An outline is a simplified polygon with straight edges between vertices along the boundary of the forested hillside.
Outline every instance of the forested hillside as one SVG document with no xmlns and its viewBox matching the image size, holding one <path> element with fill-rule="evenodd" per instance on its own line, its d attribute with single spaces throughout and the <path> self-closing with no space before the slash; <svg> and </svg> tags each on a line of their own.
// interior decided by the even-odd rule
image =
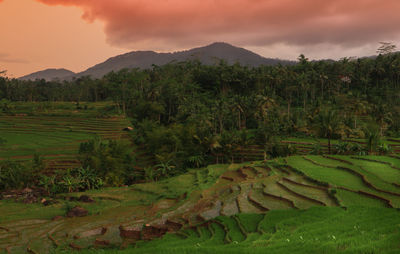
<svg viewBox="0 0 400 254">
<path fill-rule="evenodd" d="M 398 137 L 400 130 L 400 54 L 393 53 L 379 56 L 375 58 L 351 59 L 343 59 L 339 61 L 310 61 L 301 54 L 296 65 L 282 66 L 265 66 L 250 68 L 238 64 L 230 65 L 222 61 L 218 65 L 206 66 L 196 61 L 156 66 L 149 70 L 127 69 L 117 72 L 111 72 L 101 79 L 93 79 L 86 77 L 64 82 L 26 81 L 4 78 L 0 78 L 0 93 L 2 114 L 7 115 L 17 114 L 18 109 L 12 104 L 17 101 L 36 102 L 43 102 L 43 108 L 50 107 L 52 102 L 68 101 L 76 103 L 77 109 L 85 110 L 78 103 L 86 102 L 111 101 L 113 106 L 101 109 L 103 115 L 107 115 L 107 111 L 126 115 L 131 121 L 135 129 L 133 136 L 136 145 L 152 156 L 155 162 L 169 163 L 176 169 L 205 165 L 213 162 L 233 160 L 231 155 L 240 147 L 259 146 L 265 153 L 266 157 L 273 157 L 295 153 L 290 145 L 282 146 L 279 141 L 284 137 L 313 138 L 327 138 L 329 154 L 336 152 L 373 153 L 390 151 L 390 147 L 379 140 L 385 137 Z M 368 148 L 363 148 L 341 144 L 342 148 L 331 145 L 331 139 L 347 140 L 352 139 L 368 142 Z M 313 149 L 319 154 L 317 141 Z M 31 110 L 29 114 L 34 115 L 36 110 Z"/>
</svg>

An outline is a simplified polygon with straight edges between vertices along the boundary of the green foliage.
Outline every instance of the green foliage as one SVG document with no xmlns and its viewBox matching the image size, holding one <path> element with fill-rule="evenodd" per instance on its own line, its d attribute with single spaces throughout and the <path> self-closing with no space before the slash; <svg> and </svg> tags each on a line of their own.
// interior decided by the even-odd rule
<svg viewBox="0 0 400 254">
<path fill-rule="evenodd" d="M 157 171 L 152 167 L 145 167 L 144 170 L 144 177 L 146 181 L 148 181 L 152 182 L 156 180 L 157 178 Z"/>
<path fill-rule="evenodd" d="M 273 140 L 265 145 L 265 151 L 270 158 L 284 157 L 289 156 L 295 154 L 297 150 L 296 147 L 291 144 L 282 143 L 278 140 L 277 139 L 273 139 Z"/>
<path fill-rule="evenodd" d="M 352 149 L 352 145 L 350 143 L 346 142 L 339 142 L 339 143 L 334 145 L 334 149 L 336 154 L 348 154 Z"/>
<path fill-rule="evenodd" d="M 89 167 L 81 167 L 76 170 L 76 174 L 79 179 L 80 179 L 81 183 L 81 187 L 85 190 L 100 189 L 103 185 L 103 180 L 98 176 L 96 170 Z"/>
<path fill-rule="evenodd" d="M 312 147 L 312 151 L 311 149 L 310 154 L 317 155 L 319 155 L 323 153 L 322 149 L 323 149 L 320 142 L 315 142 L 317 143 L 313 143 Z"/>
<path fill-rule="evenodd" d="M 67 171 L 57 171 L 50 176 L 45 175 L 41 175 L 39 179 L 38 186 L 43 187 L 47 191 L 48 195 L 53 195 L 61 193 L 82 191 L 99 189 L 104 186 L 103 180 L 97 173 L 95 170 L 88 167 L 85 168 L 81 167 L 80 168 L 65 170 Z"/>
<path fill-rule="evenodd" d="M 357 143 L 355 143 L 350 146 L 350 151 L 354 154 L 362 156 L 363 155 L 367 155 L 368 153 L 368 152 L 367 148 Z"/>
<path fill-rule="evenodd" d="M 377 148 L 377 152 L 378 150 L 379 154 L 384 155 L 389 154 L 393 152 L 393 150 L 392 146 L 389 145 L 385 143 L 380 144 Z"/>
<path fill-rule="evenodd" d="M 325 110 L 320 112 L 317 116 L 315 125 L 319 135 L 323 138 L 328 138 L 328 145 L 329 153 L 331 153 L 331 139 L 337 137 L 341 123 L 339 116 L 336 111 L 330 110 Z"/>
<path fill-rule="evenodd" d="M 39 179 L 38 185 L 42 187 L 46 190 L 47 194 L 49 195 L 55 191 L 54 189 L 55 183 L 55 178 L 57 177 L 53 176 L 50 177 L 46 175 L 41 175 Z"/>
<path fill-rule="evenodd" d="M 191 156 L 187 159 L 189 164 L 193 167 L 199 168 L 203 166 L 204 166 L 204 162 L 205 162 L 204 156 L 200 154 L 201 155 L 195 155 Z"/>
<path fill-rule="evenodd" d="M 0 146 L 1 146 L 7 143 L 7 140 L 3 138 L 0 137 Z"/>
<path fill-rule="evenodd" d="M 381 138 L 380 131 L 377 126 L 374 125 L 370 125 L 365 131 L 366 135 L 367 149 L 369 153 L 372 153 L 377 152 L 379 146 L 381 142 Z"/>
<path fill-rule="evenodd" d="M 105 141 L 98 138 L 80 144 L 79 153 L 79 158 L 82 164 L 83 168 L 92 170 L 93 171 L 84 170 L 82 173 L 90 176 L 95 175 L 103 179 L 106 185 L 115 186 L 119 186 L 125 184 L 129 184 L 139 179 L 131 179 L 135 175 L 131 173 L 136 170 L 133 167 L 135 159 L 132 154 L 132 149 L 128 144 L 115 140 L 111 140 Z M 90 181 L 85 180 L 88 184 L 93 185 Z"/>
<path fill-rule="evenodd" d="M 159 159 L 159 164 L 155 165 L 155 167 L 161 176 L 166 177 L 167 177 L 171 174 L 175 167 L 176 166 L 171 165 L 171 161 L 173 160 L 167 160 L 161 156 L 157 155 L 155 156 Z"/>
<path fill-rule="evenodd" d="M 13 113 L 12 112 L 11 109 L 12 109 L 10 104 L 12 103 L 8 100 L 6 99 L 2 99 L 0 100 L 0 104 L 2 112 L 2 113 L 9 114 Z"/>
<path fill-rule="evenodd" d="M 32 184 L 35 178 L 34 170 L 29 165 L 9 160 L 0 161 L 0 190 L 17 189 L 27 187 Z"/>
<path fill-rule="evenodd" d="M 366 130 L 369 122 L 376 122 L 380 138 L 385 135 L 398 136 L 400 117 L 399 76 L 400 54 L 394 53 L 371 58 L 353 60 L 346 58 L 336 61 L 310 61 L 302 54 L 295 65 L 263 66 L 252 68 L 220 61 L 211 66 L 203 65 L 197 61 L 192 61 L 156 66 L 146 70 L 128 69 L 110 73 L 95 81 L 88 76 L 65 82 L 25 81 L 4 78 L 0 78 L 1 113 L 3 117 L 10 115 L 44 115 L 92 117 L 100 118 L 91 121 L 89 131 L 82 131 L 83 120 L 76 125 L 61 121 L 56 124 L 47 118 L 45 126 L 38 126 L 38 122 L 28 123 L 1 121 L 0 127 L 7 131 L 5 138 L 8 142 L 0 148 L 1 157 L 32 155 L 37 151 L 48 151 L 71 139 L 76 143 L 93 138 L 94 134 L 99 132 L 103 123 L 108 125 L 112 123 L 111 119 L 117 115 L 124 115 L 133 125 L 135 131 L 121 134 L 123 127 L 109 128 L 99 135 L 131 136 L 140 155 L 133 156 L 128 144 L 117 141 L 91 140 L 80 146 L 80 160 L 85 168 L 93 169 L 106 185 L 124 185 L 148 179 L 156 180 L 185 172 L 190 168 L 197 168 L 217 162 L 236 162 L 244 157 L 241 152 L 250 147 L 261 146 L 265 153 L 265 159 L 291 155 L 297 152 L 293 144 L 282 144 L 274 139 L 282 139 L 286 137 L 327 138 L 329 153 L 366 155 L 365 149 L 342 142 L 332 147 L 331 142 L 335 139 L 368 139 L 368 153 L 392 153 L 391 148 L 377 141 L 376 132 Z M 14 126 L 18 128 L 34 127 L 40 130 L 44 127 L 59 139 L 50 138 L 47 132 L 36 132 L 32 135 L 16 133 L 11 130 Z M 321 154 L 326 151 L 317 145 L 312 148 L 311 154 Z M 150 174 L 137 169 L 147 167 L 156 172 Z M 56 154 L 73 153 L 66 147 Z M 64 182 L 72 184 L 68 176 Z M 20 146 L 23 142 L 30 145 Z"/>
<path fill-rule="evenodd" d="M 46 165 L 45 161 L 44 160 L 39 154 L 34 154 L 32 163 L 32 167 L 35 172 L 39 172 L 45 169 Z"/>
</svg>

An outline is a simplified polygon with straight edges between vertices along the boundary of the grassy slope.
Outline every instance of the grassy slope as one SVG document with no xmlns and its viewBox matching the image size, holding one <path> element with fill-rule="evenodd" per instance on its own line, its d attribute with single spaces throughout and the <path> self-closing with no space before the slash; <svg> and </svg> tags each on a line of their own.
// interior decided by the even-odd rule
<svg viewBox="0 0 400 254">
<path fill-rule="evenodd" d="M 394 209 L 354 207 L 345 210 L 340 208 L 322 207 L 316 207 L 304 211 L 294 210 L 269 212 L 258 224 L 259 215 L 247 215 L 240 222 L 244 223 L 254 218 L 258 227 L 246 227 L 245 236 L 238 230 L 231 217 L 218 217 L 229 230 L 235 230 L 237 235 L 232 235 L 231 231 L 227 234 L 236 240 L 224 244 L 225 234 L 220 232 L 212 237 L 217 238 L 211 241 L 208 237 L 203 238 L 193 235 L 183 239 L 173 234 L 169 234 L 158 240 L 137 243 L 138 248 L 129 248 L 123 251 L 109 250 L 103 253 L 138 253 L 142 254 L 149 253 L 230 253 L 336 253 L 398 253 L 400 249 L 398 242 L 400 238 L 400 212 Z M 97 253 L 89 250 L 81 253 Z M 261 229 L 263 233 L 258 232 L 257 228 Z"/>
<path fill-rule="evenodd" d="M 80 143 L 98 137 L 105 139 L 118 139 L 130 142 L 127 138 L 127 133 L 123 131 L 124 128 L 131 125 L 129 119 L 125 118 L 114 112 L 107 113 L 108 115 L 102 115 L 99 113 L 102 109 L 109 108 L 111 103 L 85 103 L 81 105 L 82 109 L 76 109 L 75 103 L 14 103 L 13 108 L 14 115 L 0 114 L 0 137 L 7 142 L 0 145 L 0 160 L 8 159 L 22 161 L 32 159 L 34 154 L 42 155 L 49 170 L 65 169 L 79 166 L 80 164 L 76 157 Z"/>
<path fill-rule="evenodd" d="M 39 243 L 46 244 L 48 250 L 54 248 L 48 239 L 43 239 L 51 228 L 58 227 L 54 237 L 61 244 L 57 251 L 71 251 L 69 243 L 90 247 L 98 236 L 75 240 L 72 236 L 86 233 L 101 226 L 110 228 L 104 237 L 111 241 L 113 247 L 124 245 L 119 236 L 118 225 L 133 226 L 139 223 L 152 223 L 165 216 L 176 220 L 182 218 L 189 221 L 195 228 L 187 228 L 183 233 L 186 237 L 170 234 L 150 242 L 137 242 L 136 249 L 129 248 L 123 252 L 130 253 L 248 253 L 249 248 L 257 254 L 266 250 L 270 253 L 305 252 L 334 253 L 341 250 L 351 253 L 375 252 L 379 249 L 383 253 L 388 253 L 392 250 L 400 251 L 395 242 L 400 238 L 400 217 L 397 210 L 387 208 L 387 199 L 396 204 L 397 197 L 371 189 L 357 176 L 334 167 L 347 166 L 355 170 L 360 170 L 357 165 L 348 164 L 353 158 L 342 156 L 343 162 L 318 156 L 295 156 L 266 163 L 250 163 L 227 165 L 213 165 L 201 170 L 192 170 L 186 174 L 155 183 L 145 183 L 123 188 L 109 188 L 85 193 L 95 198 L 96 203 L 88 204 L 73 202 L 67 203 L 61 199 L 58 204 L 47 207 L 19 204 L 8 201 L 0 201 L 0 227 L 11 228 L 17 223 L 29 223 L 29 229 L 19 225 L 15 230 L 21 230 L 20 246 L 12 250 L 18 251 L 25 248 L 23 242 L 31 239 L 31 247 L 41 248 Z M 66 219 L 56 222 L 49 221 L 53 216 L 65 214 L 66 208 L 78 204 L 89 210 L 89 216 L 84 218 Z M 238 214 L 232 217 L 218 217 L 222 210 L 237 212 L 233 207 L 236 199 L 242 212 L 253 211 L 261 214 Z M 14 239 L 16 232 L 0 232 L 0 251 L 8 240 Z M 329 183 L 331 187 L 323 187 L 285 166 L 290 165 L 313 179 Z M 306 210 L 291 209 L 285 210 L 273 210 L 266 213 L 260 210 L 260 206 L 270 209 L 278 209 L 283 206 L 289 207 L 291 202 L 299 208 L 310 208 Z M 213 219 L 209 227 L 202 227 L 197 214 Z M 363 158 L 396 163 L 391 157 L 365 157 Z M 378 198 L 358 193 L 358 189 L 376 195 Z M 337 207 L 332 195 L 348 210 Z M 43 230 L 42 236 L 35 235 L 38 230 Z M 364 166 L 369 166 L 369 161 L 363 160 Z M 222 209 L 217 206 L 218 201 L 222 201 Z M 333 186 L 337 192 L 330 193 Z M 111 254 L 117 250 L 108 250 Z M 329 207 L 321 207 L 322 203 Z M 76 197 L 82 194 L 74 193 Z M 340 186 L 350 189 L 341 189 Z"/>
</svg>

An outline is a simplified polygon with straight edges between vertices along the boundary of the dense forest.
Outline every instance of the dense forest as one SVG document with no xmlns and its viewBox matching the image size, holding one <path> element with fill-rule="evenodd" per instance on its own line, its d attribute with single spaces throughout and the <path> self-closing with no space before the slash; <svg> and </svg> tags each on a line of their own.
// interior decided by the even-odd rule
<svg viewBox="0 0 400 254">
<path fill-rule="evenodd" d="M 99 117 L 107 117 L 108 113 L 116 111 L 130 118 L 135 129 L 132 133 L 132 140 L 142 150 L 151 155 L 164 171 L 178 171 L 190 167 L 199 167 L 215 162 L 219 156 L 229 156 L 238 146 L 256 145 L 263 146 L 268 157 L 284 156 L 293 153 L 290 147 L 278 143 L 282 137 L 313 137 L 330 139 L 370 139 L 370 147 L 363 152 L 375 153 L 380 149 L 390 149 L 378 142 L 380 136 L 399 137 L 400 130 L 400 53 L 390 53 L 371 58 L 352 59 L 346 58 L 336 61 L 310 61 L 302 54 L 298 59 L 298 63 L 293 65 L 261 66 L 253 69 L 239 64 L 229 65 L 222 61 L 214 66 L 207 66 L 195 61 L 174 63 L 145 70 L 135 69 L 127 69 L 117 72 L 112 72 L 100 79 L 84 77 L 68 81 L 56 81 L 48 82 L 44 80 L 26 81 L 4 78 L 0 78 L 0 91 L 1 109 L 4 114 L 13 114 L 13 102 L 19 101 L 30 102 L 42 102 L 41 107 L 51 106 L 51 102 L 71 101 L 75 103 L 77 110 L 85 110 L 83 106 L 84 102 L 112 101 L 114 106 L 99 111 Z M 33 116 L 38 108 L 31 108 Z M 362 148 L 356 148 L 357 152 L 362 152 Z M 329 153 L 333 152 L 329 144 Z"/>
</svg>

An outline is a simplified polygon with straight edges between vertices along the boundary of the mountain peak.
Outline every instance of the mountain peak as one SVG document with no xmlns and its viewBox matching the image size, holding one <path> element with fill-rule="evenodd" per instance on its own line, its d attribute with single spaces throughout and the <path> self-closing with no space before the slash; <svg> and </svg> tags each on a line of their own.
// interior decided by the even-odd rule
<svg viewBox="0 0 400 254">
<path fill-rule="evenodd" d="M 236 47 L 228 43 L 224 42 L 216 42 L 212 43 L 204 47 L 233 47 L 237 48 Z"/>
</svg>

